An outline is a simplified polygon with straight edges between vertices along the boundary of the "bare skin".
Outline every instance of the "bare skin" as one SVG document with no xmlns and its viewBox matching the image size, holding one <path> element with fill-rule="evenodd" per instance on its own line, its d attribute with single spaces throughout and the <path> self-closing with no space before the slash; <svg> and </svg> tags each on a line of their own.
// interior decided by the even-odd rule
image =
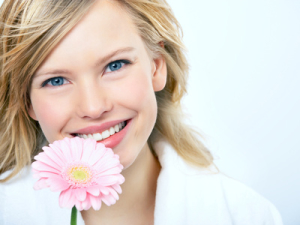
<svg viewBox="0 0 300 225">
<path fill-rule="evenodd" d="M 99 224 L 108 225 L 150 225 L 154 224 L 154 211 L 157 180 L 161 167 L 156 157 L 153 156 L 147 144 L 140 153 L 138 157 L 132 165 L 122 173 L 125 178 L 125 183 L 121 185 L 123 191 L 119 199 L 115 205 L 109 207 L 103 204 L 100 210 L 96 211 L 91 208 L 90 210 L 81 212 L 81 213 L 86 225 L 94 225 Z"/>
</svg>

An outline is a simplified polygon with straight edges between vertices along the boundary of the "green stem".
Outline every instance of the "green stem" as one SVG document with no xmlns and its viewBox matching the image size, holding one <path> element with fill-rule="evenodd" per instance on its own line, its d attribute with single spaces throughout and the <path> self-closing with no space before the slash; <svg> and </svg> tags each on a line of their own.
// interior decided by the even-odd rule
<svg viewBox="0 0 300 225">
<path fill-rule="evenodd" d="M 77 225 L 77 210 L 75 206 L 72 208 L 71 217 L 71 225 Z"/>
</svg>

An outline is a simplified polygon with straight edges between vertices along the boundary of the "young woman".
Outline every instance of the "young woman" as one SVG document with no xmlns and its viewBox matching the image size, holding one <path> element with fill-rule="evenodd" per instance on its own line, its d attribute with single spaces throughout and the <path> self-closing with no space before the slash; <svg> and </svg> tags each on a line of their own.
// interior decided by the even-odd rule
<svg viewBox="0 0 300 225">
<path fill-rule="evenodd" d="M 79 223 L 92 224 L 208 224 L 282 224 L 279 214 L 272 204 L 245 186 L 219 173 L 213 164 L 213 158 L 194 132 L 183 123 L 180 100 L 185 92 L 188 67 L 184 54 L 184 47 L 181 40 L 180 27 L 167 3 L 163 0 L 98 0 L 94 1 L 72 0 L 57 1 L 19 0 L 6 0 L 1 7 L 1 48 L 0 107 L 1 122 L 0 129 L 0 171 L 1 175 L 0 196 L 0 224 L 68 224 L 70 211 L 58 207 L 58 194 L 48 190 L 36 191 L 32 189 L 34 182 L 29 166 L 34 156 L 39 152 L 42 145 L 68 137 L 93 138 L 111 148 L 119 156 L 124 169 L 122 173 L 126 181 L 122 186 L 123 192 L 116 204 L 110 207 L 103 205 L 99 211 L 90 210 L 82 211 L 79 215 Z M 109 135 L 102 134 L 111 129 L 115 130 Z M 120 131 L 114 128 L 120 125 Z"/>
</svg>

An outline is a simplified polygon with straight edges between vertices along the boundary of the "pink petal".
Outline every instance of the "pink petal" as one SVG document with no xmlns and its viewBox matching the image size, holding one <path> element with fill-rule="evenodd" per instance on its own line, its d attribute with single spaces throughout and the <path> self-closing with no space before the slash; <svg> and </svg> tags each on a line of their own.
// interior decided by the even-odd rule
<svg viewBox="0 0 300 225">
<path fill-rule="evenodd" d="M 75 188 L 75 192 L 74 190 L 77 199 L 80 201 L 84 201 L 86 198 L 87 194 L 85 188 L 77 188 L 76 190 Z"/>
<path fill-rule="evenodd" d="M 64 141 L 60 141 L 62 142 L 59 142 L 60 148 L 62 151 L 62 152 L 67 160 L 67 162 L 72 162 L 74 161 L 73 158 L 72 152 L 69 145 Z M 53 145 L 55 143 L 54 141 Z"/>
<path fill-rule="evenodd" d="M 60 172 L 61 171 L 56 168 L 54 168 L 40 161 L 36 161 L 32 163 L 32 168 L 33 168 L 37 171 L 45 171 L 59 174 Z"/>
<path fill-rule="evenodd" d="M 49 178 L 50 177 L 54 177 L 61 176 L 59 174 L 46 171 L 40 171 L 37 173 L 39 177 Z"/>
<path fill-rule="evenodd" d="M 111 188 L 110 189 L 110 193 L 114 199 L 119 200 L 119 196 L 115 190 Z"/>
<path fill-rule="evenodd" d="M 101 207 L 101 198 L 99 197 L 95 197 L 91 195 L 89 195 L 90 201 L 92 206 L 94 210 L 99 210 Z"/>
<path fill-rule="evenodd" d="M 50 177 L 52 178 L 48 178 L 47 183 L 50 188 L 50 190 L 55 192 L 56 191 L 63 191 L 69 188 L 70 185 L 69 184 L 67 181 L 60 177 Z"/>
<path fill-rule="evenodd" d="M 112 197 L 114 196 L 108 195 L 107 196 L 103 196 L 102 200 L 104 200 L 110 204 L 108 205 L 112 205 L 116 203 L 116 199 L 114 198 Z"/>
<path fill-rule="evenodd" d="M 99 142 L 96 146 L 96 151 L 102 152 L 104 155 L 108 150 L 113 151 L 110 149 L 106 148 L 104 144 L 100 143 Z"/>
<path fill-rule="evenodd" d="M 34 173 L 33 176 L 35 179 L 39 179 L 41 176 L 40 177 L 38 173 L 40 172 L 33 170 Z"/>
<path fill-rule="evenodd" d="M 96 148 L 98 150 L 105 150 L 110 149 L 111 151 L 111 148 L 106 148 L 104 144 L 100 143 L 97 143 Z"/>
<path fill-rule="evenodd" d="M 113 176 L 114 175 L 110 176 L 106 176 L 100 177 L 97 179 L 97 183 L 102 186 L 106 186 L 113 185 L 117 183 L 119 179 L 117 176 Z"/>
<path fill-rule="evenodd" d="M 65 163 L 67 162 L 67 160 L 60 147 L 58 144 L 49 144 L 49 146 L 53 151 L 54 152 L 55 152 L 60 159 Z"/>
<path fill-rule="evenodd" d="M 36 182 L 33 187 L 35 190 L 38 190 L 48 187 L 48 184 L 46 182 L 47 179 L 46 178 L 42 178 Z"/>
<path fill-rule="evenodd" d="M 108 206 L 110 206 L 110 202 L 108 201 L 106 201 L 108 200 L 104 198 L 100 199 Z"/>
<path fill-rule="evenodd" d="M 121 184 L 125 182 L 125 179 L 123 175 L 121 174 L 116 174 L 118 175 L 114 175 L 118 177 L 118 183 Z"/>
<path fill-rule="evenodd" d="M 111 192 L 109 192 L 109 188 L 107 187 L 101 186 L 103 187 L 99 187 L 100 189 L 100 191 L 103 195 L 107 195 Z"/>
<path fill-rule="evenodd" d="M 75 204 L 75 205 L 77 209 L 77 210 L 82 211 L 83 209 L 82 203 L 81 202 L 77 200 Z"/>
<path fill-rule="evenodd" d="M 102 196 L 102 201 L 108 206 L 109 206 L 116 203 L 116 200 L 110 195 L 105 195 L 107 196 Z"/>
<path fill-rule="evenodd" d="M 119 164 L 118 166 L 122 171 L 123 169 L 124 168 L 122 164 Z"/>
<path fill-rule="evenodd" d="M 77 137 L 70 139 L 70 149 L 72 150 L 72 154 L 75 161 L 80 161 L 81 159 L 82 154 L 83 150 L 83 140 L 81 138 Z"/>
<path fill-rule="evenodd" d="M 94 152 L 95 151 L 97 142 L 95 140 L 91 139 L 85 139 L 84 143 L 83 144 L 83 150 L 84 148 L 83 152 L 82 159 L 83 160 L 86 162 L 88 162 L 92 156 L 92 155 Z"/>
<path fill-rule="evenodd" d="M 36 157 L 35 155 L 34 159 L 37 159 L 35 160 L 40 161 L 50 166 L 59 170 L 60 170 L 61 167 L 55 162 L 50 159 L 44 152 L 39 153 Z"/>
<path fill-rule="evenodd" d="M 72 189 L 68 189 L 63 191 L 60 193 L 59 199 L 59 203 L 60 207 L 64 207 L 71 208 L 75 205 L 76 201 L 76 200 L 73 193 L 72 194 Z"/>
<path fill-rule="evenodd" d="M 89 160 L 92 153 L 95 149 L 89 148 L 84 148 L 81 159 L 82 162 L 86 162 L 86 164 Z"/>
<path fill-rule="evenodd" d="M 87 195 L 87 199 L 86 197 L 85 201 L 82 202 L 82 208 L 85 210 L 87 210 L 92 206 L 91 203 L 89 195 Z"/>
<path fill-rule="evenodd" d="M 116 184 L 117 185 L 112 185 L 112 189 L 113 187 L 120 195 L 122 193 L 122 189 L 121 189 L 120 185 Z"/>
<path fill-rule="evenodd" d="M 107 162 L 109 161 L 111 163 L 115 164 L 117 161 L 118 165 L 117 163 L 118 166 L 120 162 L 119 163 L 119 159 L 115 157 L 114 153 L 109 148 L 107 151 L 106 149 L 105 155 L 102 156 L 101 160 L 105 161 L 103 162 Z"/>
<path fill-rule="evenodd" d="M 114 168 L 109 169 L 98 174 L 98 175 L 103 176 L 109 175 L 120 174 L 121 171 L 123 171 L 119 169 L 121 168 L 116 167 L 112 167 Z"/>
<path fill-rule="evenodd" d="M 106 154 L 105 150 L 98 150 L 96 151 L 97 150 L 93 151 L 93 152 L 89 160 L 89 164 L 93 166 L 96 162 L 97 163 L 103 156 L 105 152 Z"/>
<path fill-rule="evenodd" d="M 55 162 L 61 167 L 63 167 L 65 164 L 65 159 L 64 161 L 63 156 L 61 152 L 62 151 L 57 151 L 57 152 L 51 148 L 50 148 L 46 146 L 44 147 L 43 148 L 44 152 L 51 160 Z"/>
<path fill-rule="evenodd" d="M 105 156 L 104 154 L 103 157 L 102 157 L 105 162 L 108 158 L 109 160 L 110 161 L 114 161 L 115 160 L 113 156 L 114 156 L 114 153 L 111 149 L 107 148 L 105 152 Z"/>
<path fill-rule="evenodd" d="M 114 167 L 119 167 L 117 166 L 121 163 L 119 161 L 115 159 L 111 159 L 110 157 L 104 157 L 93 165 L 93 166 L 97 171 L 101 172 Z"/>
<path fill-rule="evenodd" d="M 94 196 L 99 196 L 100 192 L 100 188 L 96 186 L 92 186 L 87 188 L 87 192 Z"/>
<path fill-rule="evenodd" d="M 59 198 L 59 203 L 60 207 L 65 207 L 71 202 L 69 202 L 71 195 L 72 191 L 71 193 L 71 189 L 67 189 L 67 190 L 61 192 Z"/>
<path fill-rule="evenodd" d="M 116 200 L 113 196 L 109 195 L 110 196 L 106 196 L 106 197 L 109 201 L 111 205 L 115 204 L 117 200 L 117 198 Z"/>
<path fill-rule="evenodd" d="M 69 208 L 71 208 L 75 205 L 77 200 L 73 191 L 73 188 L 71 194 L 71 195 L 69 200 L 70 204 Z"/>
</svg>

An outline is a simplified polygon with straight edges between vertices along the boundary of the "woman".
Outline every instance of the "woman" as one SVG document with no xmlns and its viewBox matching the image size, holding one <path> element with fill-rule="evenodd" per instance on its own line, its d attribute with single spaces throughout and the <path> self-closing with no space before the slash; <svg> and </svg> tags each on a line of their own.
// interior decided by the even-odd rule
<svg viewBox="0 0 300 225">
<path fill-rule="evenodd" d="M 93 138 L 111 148 L 119 156 L 124 169 L 122 173 L 126 181 L 122 186 L 123 192 L 115 205 L 108 207 L 103 205 L 99 211 L 89 210 L 80 212 L 79 219 L 81 223 L 90 224 L 281 224 L 281 219 L 276 209 L 267 201 L 243 185 L 220 174 L 214 167 L 212 157 L 191 129 L 184 124 L 181 115 L 180 100 L 185 92 L 187 71 L 188 67 L 183 51 L 179 26 L 165 0 L 146 0 L 125 1 L 101 0 L 91 1 L 73 0 L 59 1 L 4 1 L 1 11 L 1 126 L 0 137 L 1 171 L 2 175 L 0 217 L 1 224 L 45 224 L 67 224 L 69 219 L 69 211 L 58 208 L 56 193 L 47 190 L 36 192 L 32 191 L 33 179 L 28 169 L 34 155 L 38 154 L 41 145 L 68 137 Z"/>
</svg>

